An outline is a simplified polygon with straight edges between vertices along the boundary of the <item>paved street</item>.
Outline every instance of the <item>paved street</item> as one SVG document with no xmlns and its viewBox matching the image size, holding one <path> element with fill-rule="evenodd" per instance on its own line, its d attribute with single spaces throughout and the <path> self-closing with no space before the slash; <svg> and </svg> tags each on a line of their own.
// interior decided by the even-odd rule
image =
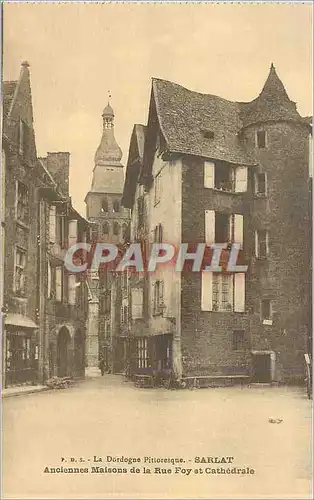
<svg viewBox="0 0 314 500">
<path fill-rule="evenodd" d="M 4 455 L 4 498 L 105 498 L 110 496 L 124 498 L 160 498 L 165 497 L 232 498 L 310 498 L 310 428 L 311 404 L 302 390 L 287 388 L 251 387 L 169 391 L 162 389 L 137 389 L 120 377 L 108 375 L 89 379 L 70 389 L 7 398 L 3 403 L 3 418 L 5 431 L 3 435 Z M 93 464 L 93 456 L 155 457 L 183 457 L 183 468 L 213 467 L 212 464 L 195 464 L 195 456 L 234 456 L 234 466 L 256 469 L 254 475 L 223 475 L 174 473 L 175 467 L 168 464 L 147 465 L 154 471 L 155 466 L 172 470 L 167 474 L 97 474 L 62 474 L 44 473 L 45 467 L 83 467 L 96 465 L 126 467 L 131 465 L 114 463 Z M 82 463 L 69 464 L 70 457 L 86 460 Z M 269 417 L 284 419 L 281 423 L 269 423 Z M 61 457 L 68 461 L 61 463 Z"/>
</svg>

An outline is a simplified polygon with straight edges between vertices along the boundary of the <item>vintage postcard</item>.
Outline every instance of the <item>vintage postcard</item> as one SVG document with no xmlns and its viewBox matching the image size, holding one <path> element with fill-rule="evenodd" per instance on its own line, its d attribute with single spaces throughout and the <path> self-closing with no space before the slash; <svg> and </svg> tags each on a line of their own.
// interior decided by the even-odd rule
<svg viewBox="0 0 314 500">
<path fill-rule="evenodd" d="M 2 2 L 2 93 L 1 232 L 2 454 L 2 499 L 312 499 L 312 226 L 313 6 L 311 2 L 183 2 L 8 2 Z"/>
</svg>

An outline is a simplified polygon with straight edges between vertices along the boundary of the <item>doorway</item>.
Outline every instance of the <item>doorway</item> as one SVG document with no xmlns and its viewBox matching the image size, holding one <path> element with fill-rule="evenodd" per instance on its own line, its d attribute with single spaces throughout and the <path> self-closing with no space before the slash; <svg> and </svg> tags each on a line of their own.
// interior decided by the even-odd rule
<svg viewBox="0 0 314 500">
<path fill-rule="evenodd" d="M 62 327 L 59 332 L 58 336 L 57 345 L 57 357 L 58 377 L 65 377 L 69 375 L 69 349 L 71 338 L 68 330 L 66 327 Z"/>
<path fill-rule="evenodd" d="M 271 353 L 255 353 L 253 356 L 253 381 L 256 383 L 270 383 L 272 380 L 272 372 Z"/>
</svg>

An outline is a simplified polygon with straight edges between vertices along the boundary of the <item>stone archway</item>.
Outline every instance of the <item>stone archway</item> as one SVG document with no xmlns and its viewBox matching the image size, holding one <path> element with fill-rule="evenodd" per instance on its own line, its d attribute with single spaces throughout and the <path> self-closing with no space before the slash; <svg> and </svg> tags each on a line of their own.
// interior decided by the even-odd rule
<svg viewBox="0 0 314 500">
<path fill-rule="evenodd" d="M 60 330 L 58 335 L 57 342 L 57 373 L 59 377 L 67 377 L 70 373 L 70 349 L 71 337 L 68 329 L 64 325 Z"/>
</svg>

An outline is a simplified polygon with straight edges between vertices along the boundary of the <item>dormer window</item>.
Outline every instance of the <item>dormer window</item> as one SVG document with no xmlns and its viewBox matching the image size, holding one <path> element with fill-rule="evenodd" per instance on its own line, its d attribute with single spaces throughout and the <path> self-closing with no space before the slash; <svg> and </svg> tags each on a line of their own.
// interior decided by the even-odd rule
<svg viewBox="0 0 314 500">
<path fill-rule="evenodd" d="M 256 132 L 256 145 L 259 149 L 263 149 L 266 148 L 267 144 L 267 140 L 266 131 L 264 130 L 260 130 Z"/>
<path fill-rule="evenodd" d="M 207 129 L 203 129 L 202 132 L 204 138 L 209 139 L 214 139 L 214 132 L 211 130 Z"/>
</svg>

